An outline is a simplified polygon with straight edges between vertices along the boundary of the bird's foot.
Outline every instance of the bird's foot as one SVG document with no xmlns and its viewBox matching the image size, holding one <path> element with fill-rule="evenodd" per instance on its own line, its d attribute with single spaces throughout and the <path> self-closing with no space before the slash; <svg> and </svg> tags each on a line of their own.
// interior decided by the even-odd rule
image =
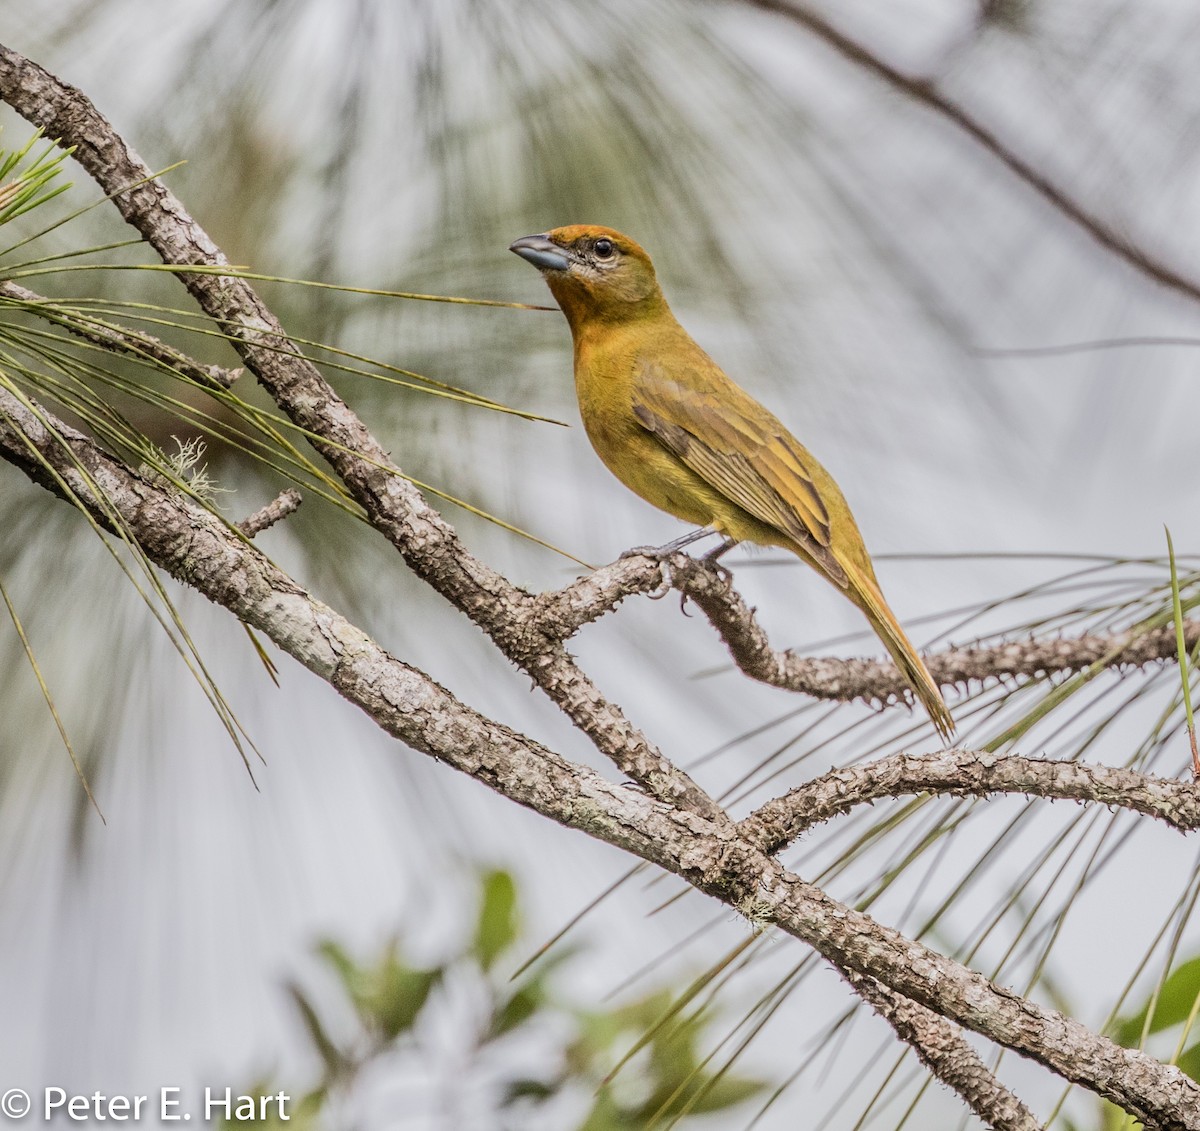
<svg viewBox="0 0 1200 1131">
<path fill-rule="evenodd" d="M 624 558 L 636 556 L 644 556 L 660 561 L 664 560 L 689 545 L 716 532 L 711 527 L 705 527 L 690 532 L 672 541 L 660 546 L 637 546 L 622 552 L 620 558 Z"/>
<path fill-rule="evenodd" d="M 723 537 L 722 543 L 702 556 L 700 560 L 709 563 L 716 563 L 720 557 L 721 557 L 734 547 L 737 543 L 735 539 L 727 537 Z"/>
<path fill-rule="evenodd" d="M 732 572 L 725 566 L 719 563 L 719 559 L 737 544 L 735 539 L 725 537 L 720 545 L 700 557 L 699 561 L 714 572 L 723 584 L 728 585 L 732 583 Z"/>
</svg>

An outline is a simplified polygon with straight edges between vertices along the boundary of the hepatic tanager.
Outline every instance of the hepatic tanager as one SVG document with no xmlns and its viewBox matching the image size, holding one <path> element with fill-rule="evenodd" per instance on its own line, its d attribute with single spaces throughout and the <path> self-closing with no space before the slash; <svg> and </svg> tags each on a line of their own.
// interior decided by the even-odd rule
<svg viewBox="0 0 1200 1131">
<path fill-rule="evenodd" d="M 832 477 L 771 413 L 725 375 L 675 319 L 661 291 L 649 256 L 634 240 L 608 228 L 576 224 L 516 240 L 510 249 L 539 269 L 569 323 L 574 343 L 574 372 L 580 412 L 591 443 L 603 462 L 626 486 L 657 507 L 688 522 L 716 530 L 729 539 L 786 548 L 808 563 L 861 609 L 914 690 L 942 737 L 949 739 L 955 727 L 938 687 L 883 598 L 870 558 L 848 505 Z"/>
</svg>

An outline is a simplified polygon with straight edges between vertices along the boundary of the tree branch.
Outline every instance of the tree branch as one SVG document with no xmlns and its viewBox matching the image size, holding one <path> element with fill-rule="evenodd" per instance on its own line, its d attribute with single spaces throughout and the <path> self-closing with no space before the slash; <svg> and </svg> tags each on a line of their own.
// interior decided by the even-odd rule
<svg viewBox="0 0 1200 1131">
<path fill-rule="evenodd" d="M 957 1028 L 929 1010 L 899 995 L 874 979 L 852 971 L 842 970 L 843 975 L 852 988 L 888 1023 L 902 1040 L 909 1044 L 933 1075 L 961 1096 L 974 1113 L 996 1131 L 1042 1131 L 1043 1125 L 1019 1098 L 1002 1085 Z"/>
<path fill-rule="evenodd" d="M 718 900 L 807 942 L 840 969 L 867 976 L 893 993 L 1026 1055 L 1118 1104 L 1151 1127 L 1200 1129 L 1200 1088 L 1179 1071 L 1095 1034 L 1077 1022 L 993 984 L 986 978 L 836 901 L 791 873 L 750 840 L 696 784 L 664 758 L 593 686 L 565 652 L 562 625 L 579 612 L 571 596 L 537 600 L 467 553 L 451 528 L 390 463 L 383 449 L 294 346 L 245 281 L 216 273 L 183 273 L 184 281 L 204 310 L 231 334 L 247 365 L 297 425 L 321 438 L 315 443 L 380 529 L 419 575 L 475 621 L 627 773 L 646 786 L 648 793 L 623 788 L 470 709 L 419 671 L 389 655 L 357 627 L 310 595 L 219 519 L 165 482 L 140 475 L 90 441 L 0 388 L 0 455 L 134 540 L 152 561 L 260 631 L 368 714 L 387 732 L 543 815 L 656 863 Z M 67 145 L 168 264 L 228 266 L 223 256 L 170 193 L 155 181 L 140 183 L 150 172 L 81 94 L 7 48 L 0 47 L 0 97 Z M 693 598 L 717 619 L 737 611 L 740 598 L 695 580 Z M 671 569 L 685 576 L 694 567 L 671 561 Z"/>
<path fill-rule="evenodd" d="M 302 502 L 302 497 L 297 490 L 290 488 L 284 490 L 273 500 L 237 524 L 237 528 L 248 538 L 253 538 L 259 533 L 282 520 L 298 509 Z"/>
<path fill-rule="evenodd" d="M 607 793 L 624 800 L 640 795 L 571 763 L 515 731 L 472 711 L 422 672 L 388 654 L 362 630 L 312 596 L 213 513 L 162 479 L 139 473 L 40 406 L 30 407 L 0 386 L 0 455 L 62 498 L 83 509 L 109 531 L 134 540 L 152 562 L 265 635 L 399 740 L 476 778 L 515 801 L 575 827 L 595 826 L 593 834 L 625 848 L 634 844 L 603 817 L 607 806 L 586 801 Z"/>
<path fill-rule="evenodd" d="M 95 345 L 114 353 L 131 355 L 152 361 L 176 374 L 205 388 L 223 390 L 230 389 L 242 371 L 228 369 L 215 365 L 203 365 L 150 334 L 112 325 L 101 319 L 66 309 L 54 300 L 26 288 L 10 280 L 0 280 L 0 300 L 18 309 L 24 309 Z"/>
<path fill-rule="evenodd" d="M 1151 280 L 1194 300 L 1200 299 L 1200 282 L 1145 250 L 1105 220 L 1087 208 L 1029 160 L 1018 153 L 972 113 L 939 91 L 931 80 L 903 72 L 874 53 L 869 48 L 833 26 L 818 13 L 794 0 L 739 0 L 745 4 L 772 12 L 806 29 L 846 59 L 951 124 L 973 140 L 1095 242 Z"/>
<path fill-rule="evenodd" d="M 543 815 L 655 863 L 758 922 L 772 922 L 818 951 L 838 968 L 864 974 L 936 1013 L 1026 1055 L 1126 1109 L 1151 1127 L 1200 1131 L 1200 1087 L 1173 1066 L 1164 1066 L 1140 1051 L 1123 1049 L 1074 1020 L 991 983 L 987 978 L 846 906 L 794 875 L 741 836 L 736 825 L 721 813 L 714 820 L 617 785 L 470 709 L 423 673 L 389 655 L 364 632 L 310 595 L 212 513 L 166 483 L 139 475 L 85 437 L 0 388 L 0 454 L 42 482 L 50 481 L 95 516 L 117 513 L 125 531 L 156 564 L 262 632 L 396 737 Z"/>
<path fill-rule="evenodd" d="M 679 552 L 662 561 L 635 554 L 603 567 L 567 587 L 540 597 L 540 629 L 556 640 L 563 640 L 632 596 L 674 588 L 697 604 L 729 649 L 733 661 L 744 674 L 766 684 L 823 699 L 846 701 L 855 699 L 886 700 L 906 697 L 908 682 L 890 660 L 802 656 L 790 650 L 774 651 L 753 610 L 733 586 L 730 572 Z M 1097 663 L 1113 668 L 1175 659 L 1177 649 L 1173 625 L 1154 629 L 1135 628 L 1116 633 L 1094 633 L 1071 638 L 1009 641 L 994 645 L 955 647 L 925 654 L 926 665 L 937 684 L 948 687 L 975 681 L 1056 674 L 1082 670 Z M 1200 640 L 1200 620 L 1185 620 L 1185 641 L 1190 649 Z"/>
<path fill-rule="evenodd" d="M 325 439 L 314 443 L 346 483 L 373 523 L 400 551 L 412 569 L 477 624 L 623 772 L 655 793 L 712 814 L 716 804 L 601 695 L 561 646 L 580 626 L 605 614 L 627 596 L 659 589 L 665 580 L 696 602 L 723 638 L 742 672 L 764 683 L 826 699 L 904 699 L 908 683 L 890 661 L 808 657 L 773 649 L 750 609 L 722 575 L 679 553 L 663 564 L 639 556 L 622 560 L 555 594 L 535 598 L 467 553 L 454 531 L 402 475 L 370 432 L 287 338 L 281 326 L 245 280 L 207 273 L 183 276 L 200 307 L 233 334 L 235 347 L 284 411 L 307 432 Z M 77 147 L 75 155 L 131 222 L 168 263 L 227 266 L 227 260 L 171 193 L 156 181 L 134 184 L 149 176 L 149 169 L 125 144 L 84 95 L 10 49 L 0 45 L 0 97 L 49 134 Z M 931 674 L 943 687 L 976 679 L 1077 670 L 1101 660 L 1115 665 L 1165 659 L 1174 654 L 1174 635 L 1167 630 L 947 650 L 927 657 Z M 147 336 L 133 340 L 134 352 L 152 352 Z M 1188 622 L 1189 643 L 1200 641 L 1200 623 Z M 165 346 L 164 362 L 178 364 L 183 356 Z"/>
<path fill-rule="evenodd" d="M 683 771 L 672 764 L 591 682 L 563 649 L 529 631 L 520 612 L 532 606 L 533 598 L 467 552 L 453 529 L 390 460 L 388 453 L 295 345 L 246 280 L 209 271 L 180 276 L 201 309 L 222 327 L 247 365 L 289 418 L 313 438 L 313 445 L 336 471 L 375 527 L 393 543 L 413 571 L 481 627 L 507 657 L 524 671 L 621 771 L 656 795 L 716 817 L 720 807 Z M 116 132 L 84 94 L 10 48 L 0 44 L 0 97 L 30 122 L 75 151 L 73 156 L 112 199 L 124 218 L 140 232 L 165 263 L 181 266 L 229 267 L 228 261 L 203 229 Z"/>
<path fill-rule="evenodd" d="M 1097 803 L 1125 808 L 1162 820 L 1181 832 L 1200 830 L 1200 784 L 1144 774 L 1140 772 L 1073 761 L 1057 761 L 956 749 L 922 755 L 898 754 L 859 766 L 838 768 L 766 803 L 739 824 L 743 835 L 769 854 L 777 853 L 812 826 L 874 800 L 924 792 L 960 796 L 983 796 L 994 793 L 1020 793 L 1037 797 Z"/>
</svg>

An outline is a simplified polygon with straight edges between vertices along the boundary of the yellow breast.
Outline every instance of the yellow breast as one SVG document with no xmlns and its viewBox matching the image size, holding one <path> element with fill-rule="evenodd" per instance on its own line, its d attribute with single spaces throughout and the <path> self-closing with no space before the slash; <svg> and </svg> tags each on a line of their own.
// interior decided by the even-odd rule
<svg viewBox="0 0 1200 1131">
<path fill-rule="evenodd" d="M 647 343 L 644 333 L 606 326 L 604 334 L 580 333 L 575 340 L 575 382 L 581 417 L 591 445 L 609 470 L 630 489 L 651 504 L 693 525 L 722 527 L 718 517 L 730 507 L 728 501 L 639 424 L 633 409 L 634 375 L 646 359 Z"/>
</svg>

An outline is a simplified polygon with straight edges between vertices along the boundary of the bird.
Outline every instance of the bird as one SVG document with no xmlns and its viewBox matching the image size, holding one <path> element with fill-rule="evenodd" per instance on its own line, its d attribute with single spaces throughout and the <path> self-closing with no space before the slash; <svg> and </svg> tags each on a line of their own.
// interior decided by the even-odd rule
<svg viewBox="0 0 1200 1131">
<path fill-rule="evenodd" d="M 567 320 L 573 339 L 575 384 L 581 418 L 590 442 L 603 463 L 627 487 L 657 508 L 702 529 L 662 548 L 675 549 L 704 533 L 717 532 L 726 540 L 710 558 L 741 541 L 789 550 L 819 573 L 862 611 L 946 742 L 952 739 L 955 725 L 938 686 L 886 602 L 850 507 L 831 475 L 769 410 L 729 378 L 678 322 L 662 293 L 650 256 L 634 239 L 605 226 L 576 224 L 516 239 L 509 249 L 538 269 Z"/>
</svg>

